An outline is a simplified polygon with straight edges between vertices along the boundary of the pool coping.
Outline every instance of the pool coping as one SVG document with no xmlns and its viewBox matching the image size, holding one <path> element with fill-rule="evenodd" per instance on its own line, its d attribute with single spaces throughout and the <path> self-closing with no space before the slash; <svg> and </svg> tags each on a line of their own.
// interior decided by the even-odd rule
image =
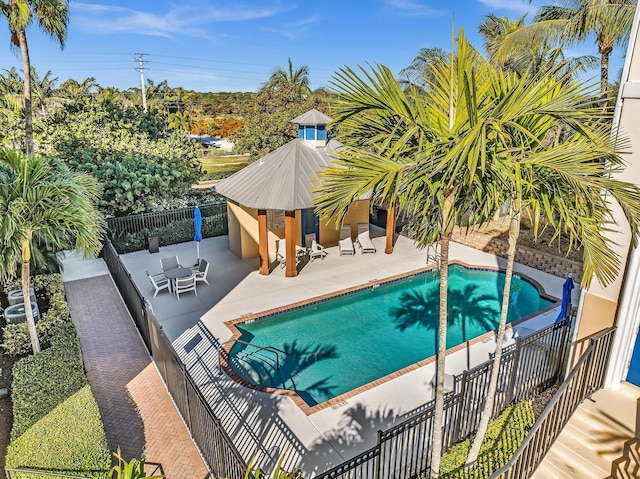
<svg viewBox="0 0 640 479">
<path fill-rule="evenodd" d="M 297 309 L 338 297 L 368 289 L 374 286 L 390 283 L 438 269 L 436 263 L 428 266 L 382 279 L 372 280 L 366 283 L 267 310 L 257 313 L 245 314 L 235 319 L 223 322 L 232 333 L 232 337 L 223 346 L 224 354 L 220 355 L 220 365 L 229 377 L 244 387 L 267 393 L 290 397 L 303 413 L 308 416 L 330 407 L 335 408 L 342 406 L 346 400 L 436 361 L 437 355 L 431 356 L 323 402 L 312 406 L 308 405 L 295 391 L 261 386 L 252 383 L 238 376 L 228 363 L 227 359 L 233 346 L 243 333 L 235 325 L 248 323 L 264 319 L 288 311 Z M 513 275 L 525 280 L 532 284 L 537 290 L 540 296 L 554 304 L 507 324 L 505 331 L 534 317 L 538 316 L 555 308 L 559 305 L 560 299 L 547 294 L 539 282 L 525 274 L 513 272 Z M 464 342 L 446 350 L 444 357 L 477 343 L 486 341 L 495 335 L 495 330 L 491 330 L 469 341 Z M 448 265 L 459 265 L 468 269 L 505 272 L 505 270 L 496 266 L 478 265 L 473 265 L 457 260 L 451 260 Z"/>
</svg>

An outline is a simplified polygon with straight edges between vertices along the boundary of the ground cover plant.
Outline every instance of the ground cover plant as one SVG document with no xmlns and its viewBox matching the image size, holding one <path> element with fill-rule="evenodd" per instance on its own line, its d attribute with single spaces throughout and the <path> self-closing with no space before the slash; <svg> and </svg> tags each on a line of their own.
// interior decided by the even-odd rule
<svg viewBox="0 0 640 479">
<path fill-rule="evenodd" d="M 6 465 L 12 468 L 31 468 L 43 470 L 54 470 L 58 473 L 104 477 L 110 465 L 110 456 L 107 446 L 106 436 L 97 405 L 88 385 L 84 371 L 79 341 L 73 324 L 67 323 L 60 327 L 52 339 L 50 347 L 38 355 L 26 357 L 16 362 L 13 368 L 14 379 L 13 387 L 14 422 L 11 434 L 12 440 L 7 450 Z"/>
</svg>

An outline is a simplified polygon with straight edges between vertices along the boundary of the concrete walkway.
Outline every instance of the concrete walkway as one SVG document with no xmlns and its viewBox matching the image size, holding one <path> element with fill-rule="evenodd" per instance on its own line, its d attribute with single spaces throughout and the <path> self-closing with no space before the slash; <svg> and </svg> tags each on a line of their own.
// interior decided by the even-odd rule
<svg viewBox="0 0 640 479">
<path fill-rule="evenodd" d="M 110 450 L 115 451 L 120 448 L 125 459 L 146 457 L 149 473 L 159 464 L 167 478 L 203 479 L 209 476 L 207 469 L 167 392 L 128 313 L 110 276 L 102 274 L 105 266 L 99 262 L 84 265 L 70 257 L 65 263 L 65 289 L 71 312 L 72 320 L 79 334 L 88 379 L 99 406 L 105 427 Z"/>
<path fill-rule="evenodd" d="M 591 399 L 586 399 L 575 412 L 533 475 L 531 479 L 630 479 L 640 477 L 640 389 L 628 383 L 622 383 L 619 391 L 604 389 L 595 392 Z"/>
</svg>

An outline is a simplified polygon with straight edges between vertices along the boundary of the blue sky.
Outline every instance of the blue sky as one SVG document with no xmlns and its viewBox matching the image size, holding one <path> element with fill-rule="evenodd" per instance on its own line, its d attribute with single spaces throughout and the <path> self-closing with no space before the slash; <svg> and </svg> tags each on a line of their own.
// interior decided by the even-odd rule
<svg viewBox="0 0 640 479">
<path fill-rule="evenodd" d="M 70 23 L 65 49 L 61 51 L 56 43 L 33 28 L 27 32 L 32 63 L 41 75 L 50 69 L 60 84 L 69 77 L 81 81 L 92 75 L 103 86 L 113 86 L 122 89 L 141 85 L 135 53 L 146 53 L 145 76 L 157 83 L 166 79 L 171 86 L 201 91 L 256 91 L 276 67 L 285 67 L 290 56 L 295 67 L 308 65 L 313 89 L 328 85 L 333 73 L 340 67 L 382 63 L 396 73 L 409 64 L 421 48 L 437 46 L 449 51 L 453 15 L 456 29 L 463 26 L 467 35 L 479 49 L 483 43 L 477 32 L 478 25 L 488 13 L 515 18 L 527 13 L 532 17 L 537 5 L 548 2 L 517 0 L 330 0 L 221 0 L 215 1 L 105 0 L 99 3 L 71 2 Z M 21 67 L 20 55 L 9 49 L 9 36 L 6 26 L 0 32 L 0 43 L 7 45 L 0 68 Z M 622 53 L 619 47 L 612 62 L 611 79 L 615 80 L 622 65 Z M 594 43 L 585 43 L 571 54 L 597 54 Z M 597 77 L 599 71 L 595 70 L 589 76 Z"/>
</svg>

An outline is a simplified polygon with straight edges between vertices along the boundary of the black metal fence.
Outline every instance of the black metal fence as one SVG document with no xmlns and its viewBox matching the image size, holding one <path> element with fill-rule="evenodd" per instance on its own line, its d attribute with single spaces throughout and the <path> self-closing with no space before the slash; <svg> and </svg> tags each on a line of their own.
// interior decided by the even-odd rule
<svg viewBox="0 0 640 479">
<path fill-rule="evenodd" d="M 615 332 L 615 328 L 611 328 L 590 340 L 590 344 L 536 422 L 532 429 L 508 463 L 492 475 L 490 479 L 527 479 L 531 477 L 551 446 L 582 401 L 604 385 L 604 379 L 611 346 Z"/>
<path fill-rule="evenodd" d="M 430 468 L 430 454 L 435 400 L 423 407 L 420 413 L 385 431 L 379 431 L 376 445 L 363 453 L 320 475 L 316 479 L 343 479 L 360 478 L 383 479 L 405 479 L 426 476 Z M 516 343 L 504 351 L 501 364 L 501 375 L 494 407 L 494 416 L 514 402 L 531 398 L 561 379 L 570 342 L 571 319 L 565 319 L 529 336 L 516 339 Z M 454 378 L 454 390 L 445 397 L 443 449 L 447 449 L 470 436 L 476 431 L 486 396 L 493 359 Z"/>
<path fill-rule="evenodd" d="M 224 477 L 228 479 L 244 479 L 247 465 L 224 430 L 219 420 L 215 415 L 179 359 L 149 305 L 142 296 L 124 267 L 111 241 L 106 240 L 103 249 L 103 257 L 122 296 L 168 390 L 210 469 L 215 477 Z"/>
<path fill-rule="evenodd" d="M 194 207 L 183 208 L 119 217 L 106 218 L 110 237 L 116 248 L 120 253 L 135 251 L 147 248 L 148 237 L 158 237 L 159 245 L 168 245 L 192 240 L 194 233 L 193 227 Z M 199 205 L 202 218 L 202 234 L 204 238 L 226 235 L 228 234 L 228 223 L 226 202 Z"/>
</svg>

